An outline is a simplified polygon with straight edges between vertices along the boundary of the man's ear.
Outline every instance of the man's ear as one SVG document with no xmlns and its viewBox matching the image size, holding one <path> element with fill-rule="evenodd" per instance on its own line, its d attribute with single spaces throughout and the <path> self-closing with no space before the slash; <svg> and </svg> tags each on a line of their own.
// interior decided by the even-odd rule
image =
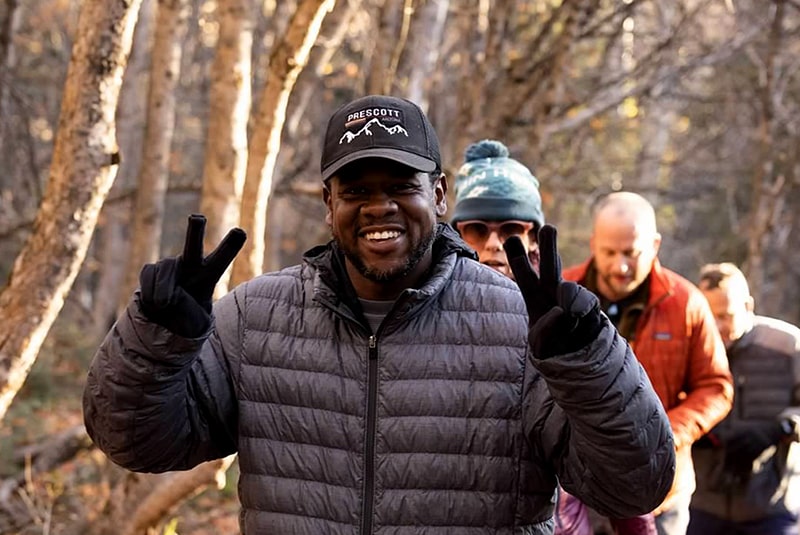
<svg viewBox="0 0 800 535">
<path fill-rule="evenodd" d="M 653 245 L 654 249 L 654 254 L 657 256 L 659 252 L 661 243 L 662 241 L 662 237 L 660 233 L 656 232 L 654 235 L 653 239 L 654 241 Z"/>
<path fill-rule="evenodd" d="M 443 172 L 434 183 L 434 197 L 436 205 L 436 213 L 438 217 L 444 217 L 447 212 L 447 200 L 446 195 L 448 188 L 446 175 Z"/>
<path fill-rule="evenodd" d="M 332 202 L 331 197 L 330 186 L 327 182 L 323 184 L 322 192 L 323 200 L 326 206 L 326 210 L 325 221 L 328 226 L 332 226 Z"/>
</svg>

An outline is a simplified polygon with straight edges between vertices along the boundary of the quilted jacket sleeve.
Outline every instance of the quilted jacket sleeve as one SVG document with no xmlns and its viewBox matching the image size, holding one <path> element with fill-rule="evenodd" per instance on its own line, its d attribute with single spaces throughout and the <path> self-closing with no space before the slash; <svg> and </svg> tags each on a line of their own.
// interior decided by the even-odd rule
<svg viewBox="0 0 800 535">
<path fill-rule="evenodd" d="M 236 407 L 229 355 L 234 354 L 239 343 L 235 296 L 231 294 L 215 305 L 215 325 L 211 332 L 198 339 L 182 338 L 147 320 L 140 310 L 138 291 L 126 310 L 109 332 L 91 363 L 83 398 L 84 420 L 88 432 L 97 445 L 116 463 L 132 471 L 153 472 L 188 469 L 204 461 L 226 456 L 236 451 Z"/>
<path fill-rule="evenodd" d="M 583 350 L 542 360 L 531 358 L 535 370 L 530 375 L 525 407 L 526 427 L 534 453 L 553 465 L 562 486 L 597 511 L 613 517 L 631 517 L 650 512 L 662 502 L 673 482 L 675 471 L 675 446 L 668 418 L 644 371 L 627 344 L 607 321 L 600 336 Z"/>
</svg>

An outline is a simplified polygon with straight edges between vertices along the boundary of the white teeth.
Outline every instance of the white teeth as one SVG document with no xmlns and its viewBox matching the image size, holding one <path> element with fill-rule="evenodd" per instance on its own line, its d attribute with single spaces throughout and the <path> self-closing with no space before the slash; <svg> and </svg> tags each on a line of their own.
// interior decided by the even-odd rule
<svg viewBox="0 0 800 535">
<path fill-rule="evenodd" d="M 369 240 L 384 240 L 394 238 L 400 236 L 400 232 L 396 231 L 385 231 L 381 232 L 371 232 L 366 234 L 365 237 Z"/>
</svg>

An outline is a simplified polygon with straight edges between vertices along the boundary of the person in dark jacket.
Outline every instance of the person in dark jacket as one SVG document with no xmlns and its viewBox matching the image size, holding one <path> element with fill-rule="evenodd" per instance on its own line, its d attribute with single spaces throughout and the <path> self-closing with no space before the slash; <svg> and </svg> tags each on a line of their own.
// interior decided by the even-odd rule
<svg viewBox="0 0 800 535">
<path fill-rule="evenodd" d="M 688 533 L 701 535 L 798 534 L 798 516 L 800 512 L 800 445 L 800 329 L 784 321 L 755 314 L 755 303 L 744 275 L 733 263 L 706 264 L 701 269 L 698 285 L 708 301 L 725 344 L 736 389 L 732 412 L 707 435 L 695 444 L 692 451 L 697 475 L 697 488 L 691 502 L 691 516 Z"/>
<path fill-rule="evenodd" d="M 92 362 L 84 395 L 84 416 L 89 435 L 113 461 L 131 470 L 154 472 L 189 469 L 199 463 L 239 452 L 241 528 L 243 534 L 552 534 L 556 482 L 604 513 L 629 516 L 648 511 L 663 500 L 675 474 L 674 442 L 667 418 L 641 366 L 603 313 L 590 291 L 561 279 L 555 228 L 546 225 L 540 230 L 541 277 L 532 270 L 520 239 L 511 237 L 505 244 L 516 283 L 475 261 L 475 254 L 441 218 L 446 212 L 447 179 L 442 173 L 437 136 L 424 113 L 412 101 L 374 94 L 352 101 L 334 112 L 327 125 L 321 163 L 323 196 L 333 240 L 306 252 L 302 264 L 253 278 L 211 305 L 214 285 L 241 247 L 245 234 L 235 228 L 208 257 L 202 251 L 204 217 L 191 215 L 183 255 L 144 266 L 133 300 L 106 337 Z"/>
</svg>

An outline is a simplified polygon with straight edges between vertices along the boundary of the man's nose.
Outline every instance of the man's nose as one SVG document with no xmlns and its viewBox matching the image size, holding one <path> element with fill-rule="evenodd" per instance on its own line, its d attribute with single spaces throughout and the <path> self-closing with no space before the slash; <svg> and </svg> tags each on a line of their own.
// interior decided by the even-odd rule
<svg viewBox="0 0 800 535">
<path fill-rule="evenodd" d="M 376 217 L 380 217 L 393 212 L 397 211 L 397 205 L 394 199 L 389 195 L 384 192 L 375 192 L 369 196 L 365 204 L 362 208 L 362 211 L 367 214 Z"/>
<path fill-rule="evenodd" d="M 625 275 L 630 271 L 630 267 L 628 261 L 624 256 L 619 256 L 616 261 L 616 266 L 619 273 Z"/>
</svg>

